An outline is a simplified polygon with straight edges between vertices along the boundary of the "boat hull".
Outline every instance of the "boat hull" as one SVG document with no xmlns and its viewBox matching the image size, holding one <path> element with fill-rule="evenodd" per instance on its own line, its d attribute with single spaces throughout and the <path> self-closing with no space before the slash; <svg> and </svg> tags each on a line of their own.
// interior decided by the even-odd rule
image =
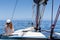
<svg viewBox="0 0 60 40">
<path fill-rule="evenodd" d="M 8 40 L 8 39 L 12 40 L 10 39 L 17 40 L 19 39 L 20 40 L 48 40 L 45 38 L 35 38 L 23 37 L 12 37 L 4 36 L 0 36 L 0 39 L 4 40 L 7 39 Z"/>
</svg>

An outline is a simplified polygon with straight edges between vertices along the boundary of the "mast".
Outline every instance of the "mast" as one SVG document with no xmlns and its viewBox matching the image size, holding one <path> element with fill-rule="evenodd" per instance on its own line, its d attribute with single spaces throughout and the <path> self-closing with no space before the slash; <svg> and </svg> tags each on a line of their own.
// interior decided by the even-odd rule
<svg viewBox="0 0 60 40">
<path fill-rule="evenodd" d="M 38 29 L 41 33 L 41 27 L 39 26 L 40 24 L 41 18 L 41 14 L 39 13 L 40 9 L 39 11 L 40 8 L 40 5 L 43 4 L 45 6 L 46 5 L 48 0 L 33 0 L 36 5 L 36 9 L 37 7 L 36 12 L 36 26 L 35 30 L 38 31 Z M 39 14 L 40 14 L 40 15 L 39 16 Z M 39 19 L 39 17 L 40 17 L 40 18 Z"/>
<path fill-rule="evenodd" d="M 38 9 L 36 10 L 36 28 L 35 29 L 37 31 L 38 30 L 38 27 L 39 25 L 38 25 L 38 18 L 39 18 L 39 6 L 41 6 L 39 4 L 41 0 L 33 0 L 35 4 L 36 3 L 37 7 L 36 8 Z M 40 27 L 41 28 L 41 27 Z M 40 30 L 41 30 L 41 29 Z"/>
</svg>

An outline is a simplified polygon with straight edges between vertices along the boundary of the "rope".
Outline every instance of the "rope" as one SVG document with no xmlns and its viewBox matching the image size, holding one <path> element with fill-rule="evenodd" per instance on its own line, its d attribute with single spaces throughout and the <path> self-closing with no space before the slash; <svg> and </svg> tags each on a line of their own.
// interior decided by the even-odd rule
<svg viewBox="0 0 60 40">
<path fill-rule="evenodd" d="M 42 10 L 39 17 L 39 27 L 41 24 L 41 22 L 45 9 L 46 6 L 44 6 L 43 5 Z"/>
<path fill-rule="evenodd" d="M 40 14 L 40 15 L 42 19 L 45 9 L 46 6 L 44 6 L 43 5 L 42 10 Z"/>
<path fill-rule="evenodd" d="M 36 4 L 32 3 L 32 18 L 33 20 L 31 21 L 34 21 L 34 11 L 35 5 Z"/>
<path fill-rule="evenodd" d="M 19 0 L 16 0 L 15 6 L 13 10 L 11 20 L 13 19 L 15 11 L 18 1 Z"/>
</svg>

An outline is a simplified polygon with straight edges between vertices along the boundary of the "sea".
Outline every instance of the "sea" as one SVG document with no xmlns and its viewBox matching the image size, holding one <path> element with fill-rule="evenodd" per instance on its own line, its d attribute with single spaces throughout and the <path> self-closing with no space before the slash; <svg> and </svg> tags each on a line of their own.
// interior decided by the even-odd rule
<svg viewBox="0 0 60 40">
<path fill-rule="evenodd" d="M 34 26 L 36 23 L 35 21 L 27 20 L 12 20 L 13 25 L 14 29 L 14 31 L 21 29 L 28 28 L 28 27 L 32 27 L 32 22 Z M 51 28 L 51 21 L 47 20 L 43 20 L 42 22 L 41 20 L 40 26 L 43 31 L 43 29 L 46 30 L 50 30 Z M 3 34 L 5 31 L 4 27 L 5 29 L 5 25 L 6 21 L 4 20 L 0 20 L 0 34 Z M 60 32 L 60 21 L 57 21 L 54 31 L 55 32 Z"/>
</svg>

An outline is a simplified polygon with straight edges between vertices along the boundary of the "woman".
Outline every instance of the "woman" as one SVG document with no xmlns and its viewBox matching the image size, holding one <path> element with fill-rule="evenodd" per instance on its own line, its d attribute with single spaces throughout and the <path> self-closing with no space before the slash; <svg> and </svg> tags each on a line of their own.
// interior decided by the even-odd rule
<svg viewBox="0 0 60 40">
<path fill-rule="evenodd" d="M 10 19 L 9 18 L 6 22 L 5 27 L 5 35 L 13 35 L 11 34 L 15 31 L 14 30 L 12 23 Z"/>
</svg>

